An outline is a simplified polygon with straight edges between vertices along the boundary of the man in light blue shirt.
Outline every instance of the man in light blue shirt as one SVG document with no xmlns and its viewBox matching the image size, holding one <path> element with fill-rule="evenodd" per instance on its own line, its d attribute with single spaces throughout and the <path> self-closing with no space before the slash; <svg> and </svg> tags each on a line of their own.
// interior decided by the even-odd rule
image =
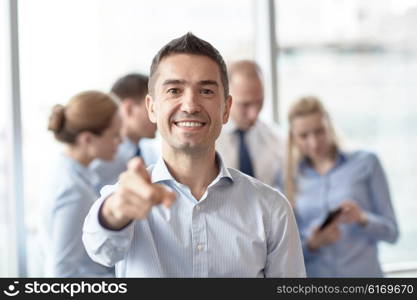
<svg viewBox="0 0 417 300">
<path fill-rule="evenodd" d="M 116 276 L 121 277 L 305 277 L 305 271 L 302 252 L 296 223 L 291 207 L 283 195 L 257 180 L 236 170 L 227 168 L 215 150 L 215 141 L 219 135 L 222 127 L 228 120 L 232 100 L 229 94 L 226 67 L 221 55 L 208 43 L 189 33 L 165 45 L 155 57 L 151 67 L 149 89 L 146 104 L 151 121 L 156 123 L 162 137 L 162 156 L 155 165 L 147 169 L 138 157 L 130 161 L 127 171 L 122 174 L 117 185 L 105 188 L 100 199 L 94 204 L 85 221 L 83 239 L 87 251 L 93 260 L 107 266 L 116 265 Z"/>
<path fill-rule="evenodd" d="M 89 168 L 93 170 L 97 175 L 97 179 L 95 183 L 96 190 L 99 192 L 103 186 L 116 183 L 120 174 L 126 170 L 128 161 L 136 156 L 140 156 L 144 161 L 147 166 L 155 163 L 159 156 L 159 144 L 155 137 L 156 127 L 154 123 L 150 122 L 147 113 L 145 102 L 145 98 L 148 92 L 148 77 L 138 73 L 130 73 L 118 79 L 112 86 L 111 91 L 120 101 L 120 113 L 122 117 L 122 126 L 121 130 L 122 142 L 119 146 L 118 151 L 115 157 L 112 161 L 106 161 L 99 159 L 94 160 Z"/>
</svg>

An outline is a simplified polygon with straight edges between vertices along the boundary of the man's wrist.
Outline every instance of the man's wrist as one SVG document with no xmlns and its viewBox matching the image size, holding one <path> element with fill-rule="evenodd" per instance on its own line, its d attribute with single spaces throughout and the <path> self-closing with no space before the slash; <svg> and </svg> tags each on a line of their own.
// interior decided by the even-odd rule
<svg viewBox="0 0 417 300">
<path fill-rule="evenodd" d="M 111 210 L 109 209 L 107 201 L 110 199 L 108 197 L 101 205 L 99 209 L 98 218 L 100 225 L 105 228 L 109 230 L 114 230 L 116 231 L 121 230 L 127 226 L 132 222 L 132 220 L 127 218 L 122 219 L 120 218 L 116 218 Z"/>
</svg>

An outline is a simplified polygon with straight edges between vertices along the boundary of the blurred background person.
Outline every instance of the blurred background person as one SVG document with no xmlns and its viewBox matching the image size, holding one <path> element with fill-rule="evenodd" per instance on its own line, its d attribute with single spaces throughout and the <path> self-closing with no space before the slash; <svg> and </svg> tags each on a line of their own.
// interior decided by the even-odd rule
<svg viewBox="0 0 417 300">
<path fill-rule="evenodd" d="M 154 164 L 159 156 L 159 148 L 157 145 L 158 140 L 154 140 L 156 132 L 156 125 L 150 122 L 147 112 L 144 100 L 148 92 L 148 77 L 144 75 L 135 73 L 131 73 L 119 78 L 114 84 L 110 91 L 120 99 L 120 109 L 122 120 L 121 134 L 122 138 L 122 142 L 115 157 L 112 161 L 107 161 L 99 159 L 94 161 L 91 165 L 91 169 L 97 173 L 99 179 L 95 186 L 98 192 L 104 185 L 113 184 L 117 182 L 119 175 L 127 169 L 127 162 L 132 158 L 139 155 L 144 161 L 146 166 Z"/>
<path fill-rule="evenodd" d="M 391 201 L 389 188 L 384 171 L 378 158 L 375 154 L 363 151 L 345 152 L 339 147 L 329 115 L 319 100 L 314 97 L 303 97 L 290 108 L 288 119 L 290 127 L 284 185 L 285 194 L 294 206 L 302 242 L 307 273 L 308 277 L 379 277 L 383 275 L 378 257 L 377 245 L 379 241 L 395 242 L 398 237 L 398 228 Z M 341 207 L 341 214 L 323 229 L 319 228 L 329 212 Z"/>
<path fill-rule="evenodd" d="M 225 125 L 215 147 L 221 154 L 226 164 L 260 180 L 269 185 L 273 185 L 275 176 L 282 165 L 282 161 L 284 150 L 284 144 L 283 139 L 279 134 L 278 128 L 274 128 L 259 120 L 259 114 L 263 106 L 264 98 L 264 92 L 260 69 L 258 65 L 253 61 L 247 60 L 241 60 L 230 64 L 228 68 L 229 72 L 230 92 L 232 96 L 232 105 L 229 122 Z"/>
<path fill-rule="evenodd" d="M 41 215 L 41 243 L 43 247 L 44 265 L 44 276 L 49 277 L 114 277 L 114 268 L 107 268 L 92 261 L 86 252 L 81 239 L 84 220 L 91 206 L 98 196 L 93 183 L 94 173 L 87 167 L 95 159 L 112 160 L 121 141 L 120 135 L 121 119 L 118 109 L 118 104 L 109 95 L 96 91 L 87 91 L 75 95 L 66 106 L 56 105 L 53 109 L 49 119 L 48 130 L 52 131 L 56 139 L 65 144 L 65 149 L 55 166 L 55 170 L 51 175 L 51 180 L 45 187 L 45 192 L 42 198 Z"/>
</svg>

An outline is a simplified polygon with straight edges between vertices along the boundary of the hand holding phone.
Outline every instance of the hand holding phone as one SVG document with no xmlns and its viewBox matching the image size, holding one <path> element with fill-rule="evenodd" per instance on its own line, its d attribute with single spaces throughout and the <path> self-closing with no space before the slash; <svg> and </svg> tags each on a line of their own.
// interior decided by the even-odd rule
<svg viewBox="0 0 417 300">
<path fill-rule="evenodd" d="M 343 209 L 340 207 L 334 210 L 330 211 L 325 220 L 321 225 L 319 228 L 319 230 L 322 230 L 331 223 L 341 214 Z"/>
</svg>

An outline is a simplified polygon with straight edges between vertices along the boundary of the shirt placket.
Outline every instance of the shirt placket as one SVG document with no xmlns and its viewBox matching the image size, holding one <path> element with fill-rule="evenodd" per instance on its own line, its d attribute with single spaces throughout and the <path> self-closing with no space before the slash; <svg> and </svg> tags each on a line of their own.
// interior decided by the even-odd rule
<svg viewBox="0 0 417 300">
<path fill-rule="evenodd" d="M 194 206 L 192 214 L 192 235 L 193 257 L 193 277 L 207 277 L 208 273 L 207 242 L 207 231 L 204 213 L 202 204 L 199 203 Z"/>
</svg>

